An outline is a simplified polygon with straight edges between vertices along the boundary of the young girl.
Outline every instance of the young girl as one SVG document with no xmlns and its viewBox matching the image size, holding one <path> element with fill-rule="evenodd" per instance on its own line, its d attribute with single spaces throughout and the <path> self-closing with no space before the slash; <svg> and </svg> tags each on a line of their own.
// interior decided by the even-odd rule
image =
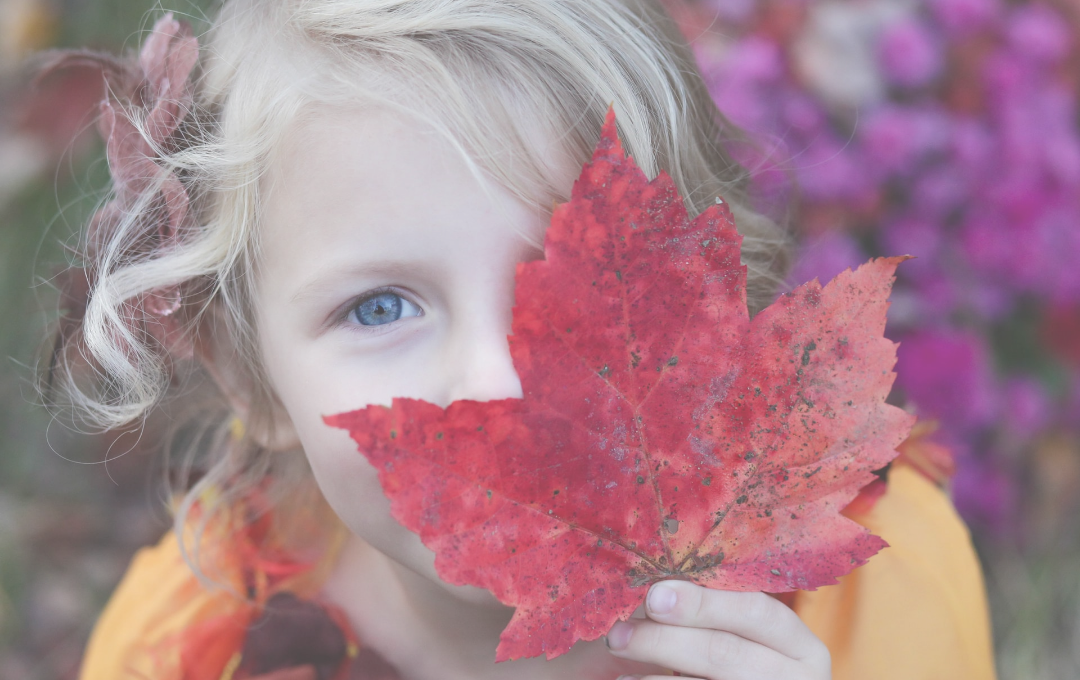
<svg viewBox="0 0 1080 680">
<path fill-rule="evenodd" d="M 734 136 L 709 99 L 686 46 L 656 0 L 228 0 L 201 46 L 171 15 L 159 20 L 135 64 L 78 54 L 103 66 L 110 88 L 101 115 L 116 195 L 87 229 L 83 267 L 66 280 L 67 311 L 50 373 L 92 422 L 114 428 L 141 418 L 167 396 L 195 401 L 193 438 L 200 476 L 176 507 L 176 532 L 137 556 L 94 631 L 83 665 L 82 680 L 180 680 L 378 678 L 610 678 L 677 674 L 713 680 L 764 678 L 993 678 L 981 577 L 966 531 L 936 484 L 917 438 L 891 470 L 885 495 L 848 512 L 892 546 L 834 586 L 780 600 L 765 594 L 721 592 L 677 580 L 654 585 L 639 616 L 551 661 L 531 659 L 494 664 L 495 646 L 512 612 L 485 591 L 445 584 L 435 575 L 432 553 L 392 519 L 374 471 L 344 432 L 325 425 L 321 417 L 406 395 L 441 404 L 522 396 L 508 347 L 515 264 L 538 257 L 552 204 L 563 201 L 596 142 L 606 110 L 614 105 L 624 146 L 646 173 L 669 172 L 694 215 L 721 195 L 733 207 L 744 241 L 752 311 L 767 305 L 786 264 L 782 234 L 744 206 L 745 173 L 723 152 L 722 139 Z M 192 380 L 204 375 L 216 398 L 208 400 Z"/>
</svg>

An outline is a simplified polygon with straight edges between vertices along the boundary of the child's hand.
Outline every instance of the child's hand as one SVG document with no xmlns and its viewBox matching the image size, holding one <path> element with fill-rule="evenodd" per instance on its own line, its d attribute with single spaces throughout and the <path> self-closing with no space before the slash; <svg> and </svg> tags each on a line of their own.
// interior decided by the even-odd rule
<svg viewBox="0 0 1080 680">
<path fill-rule="evenodd" d="M 719 591 L 683 581 L 667 581 L 653 585 L 646 599 L 647 618 L 615 623 L 608 636 L 608 645 L 614 656 L 656 664 L 676 671 L 682 675 L 707 680 L 828 680 L 831 676 L 831 661 L 828 649 L 802 622 L 789 607 L 763 593 Z M 659 680 L 659 676 L 648 676 L 648 680 Z"/>
</svg>

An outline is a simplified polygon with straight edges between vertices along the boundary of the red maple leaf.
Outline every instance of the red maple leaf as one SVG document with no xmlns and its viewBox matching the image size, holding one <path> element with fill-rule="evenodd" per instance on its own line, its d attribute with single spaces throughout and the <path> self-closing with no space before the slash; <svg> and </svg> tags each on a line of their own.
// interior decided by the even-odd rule
<svg viewBox="0 0 1080 680">
<path fill-rule="evenodd" d="M 739 235 L 727 206 L 719 201 L 691 222 L 672 180 L 664 173 L 651 182 L 624 153 L 610 112 L 598 147 L 573 188 L 571 201 L 556 208 L 546 237 L 545 260 L 518 264 L 510 350 L 524 390 L 524 399 L 452 402 L 447 409 L 413 398 L 328 417 L 326 423 L 347 429 L 378 473 L 395 517 L 436 553 L 436 570 L 447 582 L 483 587 L 517 611 L 501 636 L 497 660 L 565 653 L 578 639 L 595 640 L 639 606 L 650 584 L 670 577 L 722 589 L 780 592 L 829 585 L 887 544 L 839 513 L 895 454 L 914 418 L 884 402 L 894 379 L 895 345 L 883 337 L 888 295 L 899 258 L 874 260 L 822 287 L 815 280 L 798 288 L 749 320 Z"/>
</svg>

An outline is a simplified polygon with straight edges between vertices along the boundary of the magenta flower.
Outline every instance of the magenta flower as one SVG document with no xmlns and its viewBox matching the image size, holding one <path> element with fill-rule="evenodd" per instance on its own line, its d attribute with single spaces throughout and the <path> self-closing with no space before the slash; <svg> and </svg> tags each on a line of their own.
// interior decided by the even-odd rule
<svg viewBox="0 0 1080 680">
<path fill-rule="evenodd" d="M 860 131 L 859 138 L 862 143 L 862 150 L 873 166 L 891 174 L 909 174 L 916 169 L 927 154 L 942 149 L 948 144 L 950 136 L 950 122 L 938 112 L 927 107 L 884 105 L 869 113 Z"/>
<path fill-rule="evenodd" d="M 981 336 L 971 331 L 943 329 L 917 331 L 902 338 L 898 352 L 897 384 L 916 405 L 920 413 L 941 420 L 945 428 L 959 432 L 971 431 L 987 425 L 996 417 L 997 408 L 994 383 L 987 349 Z"/>
<path fill-rule="evenodd" d="M 1015 521 L 1017 501 L 1016 476 L 1005 471 L 988 456 L 978 457 L 968 455 L 957 458 L 958 468 L 952 484 L 953 501 L 957 509 L 969 524 L 999 536 L 1012 534 L 1016 529 Z"/>
<path fill-rule="evenodd" d="M 841 232 L 829 232 L 809 240 L 803 244 L 789 278 L 792 286 L 799 285 L 815 278 L 824 285 L 842 271 L 855 268 L 867 260 L 867 256 L 851 237 Z"/>
<path fill-rule="evenodd" d="M 878 48 L 878 58 L 882 71 L 891 83 L 900 87 L 915 88 L 927 85 L 941 72 L 943 64 L 942 48 L 938 40 L 921 22 L 914 19 L 905 19 L 892 24 L 883 31 L 879 39 Z"/>
<path fill-rule="evenodd" d="M 882 227 L 881 236 L 882 254 L 899 255 L 911 255 L 916 258 L 905 263 L 899 271 L 902 277 L 907 278 L 926 273 L 932 269 L 939 258 L 943 237 L 939 224 L 932 220 L 913 216 L 903 216 L 888 222 Z"/>
<path fill-rule="evenodd" d="M 860 156 L 859 151 L 855 146 L 826 131 L 804 148 L 794 148 L 792 163 L 800 190 L 807 199 L 820 202 L 842 200 L 852 204 L 858 204 L 867 200 L 878 187 L 873 173 L 874 161 Z"/>
<path fill-rule="evenodd" d="M 1010 46 L 1015 52 L 1040 63 L 1053 64 L 1059 63 L 1067 57 L 1072 47 L 1072 38 L 1067 24 L 1061 15 L 1053 9 L 1042 3 L 1033 3 L 1019 6 L 1012 10 L 1006 25 L 1006 34 Z"/>
<path fill-rule="evenodd" d="M 929 0 L 928 4 L 937 20 L 944 29 L 954 36 L 964 36 L 978 31 L 986 27 L 1000 17 L 1001 9 L 1000 3 L 996 0 Z"/>
<path fill-rule="evenodd" d="M 1004 418 L 1010 430 L 1019 436 L 1026 438 L 1031 438 L 1048 425 L 1052 414 L 1049 397 L 1039 381 L 1031 377 L 1019 376 L 1010 379 L 1006 382 L 1003 390 Z"/>
</svg>

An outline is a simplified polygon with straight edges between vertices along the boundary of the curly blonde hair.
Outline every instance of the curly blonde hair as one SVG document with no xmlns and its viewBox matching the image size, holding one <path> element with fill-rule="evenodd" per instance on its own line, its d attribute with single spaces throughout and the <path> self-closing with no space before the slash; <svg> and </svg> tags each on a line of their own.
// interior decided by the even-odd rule
<svg viewBox="0 0 1080 680">
<path fill-rule="evenodd" d="M 650 177 L 663 169 L 673 178 L 693 215 L 722 195 L 732 208 L 742 235 L 751 312 L 767 305 L 782 279 L 788 261 L 786 236 L 775 224 L 746 207 L 747 173 L 724 151 L 724 143 L 738 134 L 718 112 L 697 72 L 691 52 L 658 0 L 228 0 L 203 40 L 190 110 L 168 145 L 153 144 L 157 165 L 180 179 L 190 199 L 189 228 L 169 248 L 129 248 L 141 211 L 153 210 L 153 182 L 116 227 L 82 252 L 83 265 L 94 273 L 78 330 L 63 339 L 53 373 L 75 408 L 97 427 L 114 428 L 140 420 L 167 395 L 178 364 L 172 342 L 132 330 L 132 317 L 141 301 L 163 289 L 182 291 L 179 333 L 197 346 L 213 334 L 225 334 L 237 349 L 238 371 L 249 387 L 248 433 L 273 427 L 275 400 L 261 371 L 251 309 L 253 272 L 258 265 L 262 177 L 287 127 L 314 104 L 391 106 L 427 122 L 453 143 L 475 171 L 489 176 L 526 203 L 544 209 L 567 198 L 568 187 L 559 185 L 550 157 L 533 139 L 557 139 L 567 159 L 579 165 L 588 160 L 609 105 L 615 105 L 623 145 Z M 251 436 L 230 436 L 231 409 L 224 398 L 204 414 L 202 479 L 189 489 L 175 520 L 181 529 L 193 502 L 210 486 L 221 503 L 226 503 L 272 478 L 284 497 L 309 475 L 302 456 L 272 455 Z M 121 111 L 149 141 L 146 112 L 128 101 Z"/>
</svg>

